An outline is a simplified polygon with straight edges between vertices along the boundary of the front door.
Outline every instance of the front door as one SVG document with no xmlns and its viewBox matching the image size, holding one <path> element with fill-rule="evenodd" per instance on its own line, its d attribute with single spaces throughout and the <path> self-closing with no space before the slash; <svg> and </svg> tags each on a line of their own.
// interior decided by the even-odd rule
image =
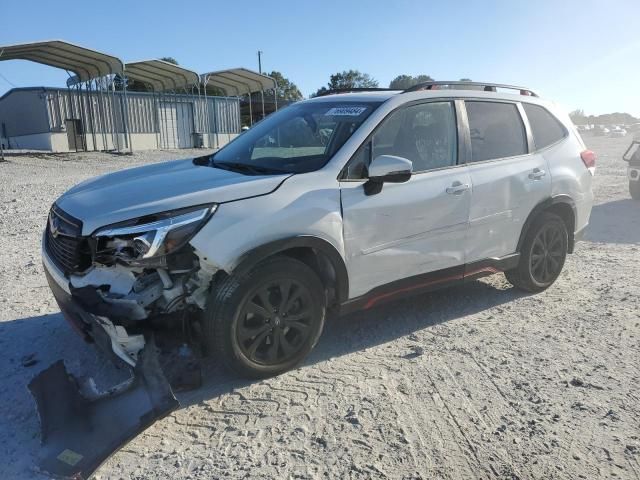
<svg viewBox="0 0 640 480">
<path fill-rule="evenodd" d="M 70 151 L 85 151 L 84 137 L 81 120 L 77 119 L 65 119 L 65 127 L 67 132 L 69 148 Z"/>
<path fill-rule="evenodd" d="M 455 109 L 452 102 L 430 102 L 401 108 L 390 115 L 352 159 L 340 184 L 343 213 L 343 224 L 347 266 L 350 280 L 350 299 L 365 294 L 375 288 L 405 278 L 454 267 L 461 271 L 452 277 L 461 276 L 464 262 L 465 240 L 470 205 L 471 183 L 467 167 L 458 163 L 458 146 Z M 386 183 L 379 193 L 369 196 L 365 194 L 363 185 L 366 180 L 366 167 L 371 159 L 384 154 L 401 156 L 413 162 L 413 176 L 408 182 L 398 184 Z"/>
</svg>

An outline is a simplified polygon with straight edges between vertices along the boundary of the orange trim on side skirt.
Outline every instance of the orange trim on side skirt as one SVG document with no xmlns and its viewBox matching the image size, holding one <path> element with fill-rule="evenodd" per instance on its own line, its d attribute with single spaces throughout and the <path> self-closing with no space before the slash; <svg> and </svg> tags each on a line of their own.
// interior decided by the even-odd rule
<svg viewBox="0 0 640 480">
<path fill-rule="evenodd" d="M 460 280 L 466 277 L 476 275 L 480 273 L 488 273 L 492 274 L 499 273 L 503 270 L 492 267 L 485 267 L 469 272 L 465 272 L 464 274 L 460 275 L 451 276 L 433 280 L 426 282 L 417 284 L 390 292 L 385 293 L 374 297 L 367 301 L 363 308 L 365 310 L 372 307 L 381 300 L 418 289 L 428 287 L 440 283 L 451 281 Z"/>
</svg>

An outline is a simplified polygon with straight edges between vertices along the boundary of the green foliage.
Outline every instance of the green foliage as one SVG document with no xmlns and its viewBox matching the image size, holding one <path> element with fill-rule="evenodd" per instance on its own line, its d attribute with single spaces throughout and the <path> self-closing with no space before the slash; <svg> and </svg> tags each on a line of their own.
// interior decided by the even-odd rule
<svg viewBox="0 0 640 480">
<path fill-rule="evenodd" d="M 587 124 L 592 125 L 626 125 L 640 122 L 640 119 L 637 118 L 627 113 L 622 113 L 618 112 L 607 114 L 597 115 L 586 115 L 582 109 L 578 109 L 571 112 L 569 115 L 572 121 L 576 125 L 583 125 Z"/>
<path fill-rule="evenodd" d="M 330 79 L 326 87 L 322 87 L 315 92 L 312 96 L 317 96 L 330 90 L 334 90 L 358 88 L 375 88 L 379 86 L 378 82 L 368 74 L 360 72 L 356 70 L 350 70 L 336 73 L 330 76 Z"/>
<path fill-rule="evenodd" d="M 277 92 L 277 96 L 278 100 L 282 100 L 289 101 L 293 102 L 301 100 L 303 98 L 302 94 L 296 84 L 291 81 L 287 78 L 283 76 L 281 72 L 277 71 L 273 71 L 267 75 L 274 79 L 278 85 Z"/>
<path fill-rule="evenodd" d="M 159 59 L 168 63 L 171 63 L 175 65 L 179 65 L 178 61 L 175 58 L 171 57 L 162 57 Z"/>
<path fill-rule="evenodd" d="M 407 75 L 403 74 L 396 77 L 389 83 L 389 88 L 393 89 L 404 90 L 413 86 L 417 84 L 431 81 L 435 80 L 431 76 L 423 74 L 415 76 Z"/>
</svg>

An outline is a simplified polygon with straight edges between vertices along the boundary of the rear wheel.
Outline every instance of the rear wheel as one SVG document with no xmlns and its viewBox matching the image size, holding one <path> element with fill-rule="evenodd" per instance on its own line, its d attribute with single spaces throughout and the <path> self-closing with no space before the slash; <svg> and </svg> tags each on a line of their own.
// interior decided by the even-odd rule
<svg viewBox="0 0 640 480">
<path fill-rule="evenodd" d="M 640 180 L 636 181 L 631 181 L 630 179 L 629 184 L 629 189 L 632 199 L 640 201 Z"/>
<path fill-rule="evenodd" d="M 250 271 L 241 275 L 228 277 L 213 292 L 204 321 L 204 333 L 207 346 L 215 351 L 225 365 L 241 375 L 253 378 L 261 378 L 276 375 L 290 369 L 303 360 L 316 344 L 323 329 L 325 318 L 325 295 L 323 285 L 313 270 L 300 261 L 286 257 L 274 257 L 258 265 Z"/>
<path fill-rule="evenodd" d="M 520 260 L 517 267 L 505 272 L 507 280 L 516 287 L 522 290 L 530 292 L 538 292 L 544 290 L 554 283 L 560 274 L 565 261 L 568 249 L 568 233 L 564 221 L 556 215 L 551 213 L 542 213 L 533 223 L 527 233 L 522 246 Z"/>
</svg>

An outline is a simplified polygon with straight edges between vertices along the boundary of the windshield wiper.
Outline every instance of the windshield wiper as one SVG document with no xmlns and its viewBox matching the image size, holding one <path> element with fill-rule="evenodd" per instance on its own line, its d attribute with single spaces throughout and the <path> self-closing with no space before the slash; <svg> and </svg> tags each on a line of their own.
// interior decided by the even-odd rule
<svg viewBox="0 0 640 480">
<path fill-rule="evenodd" d="M 279 174 L 290 173 L 290 172 L 262 166 L 258 165 L 250 165 L 245 163 L 237 162 L 213 162 L 213 166 L 219 168 L 227 170 L 234 171 L 241 173 L 246 173 L 255 175 L 268 174 Z"/>
</svg>

